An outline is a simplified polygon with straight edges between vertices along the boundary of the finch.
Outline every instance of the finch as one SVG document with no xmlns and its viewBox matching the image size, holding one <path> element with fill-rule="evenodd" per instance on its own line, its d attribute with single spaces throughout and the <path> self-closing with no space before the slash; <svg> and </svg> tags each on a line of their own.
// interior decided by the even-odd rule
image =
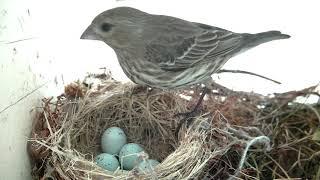
<svg viewBox="0 0 320 180">
<path fill-rule="evenodd" d="M 216 27 L 200 23 L 188 21 L 170 16 L 150 14 L 130 7 L 118 7 L 103 12 L 94 18 L 92 22 L 82 34 L 80 39 L 86 39 L 103 41 L 113 49 L 117 56 L 119 63 L 127 77 L 137 84 L 163 89 L 176 89 L 204 82 L 210 78 L 212 74 L 217 73 L 227 61 L 234 56 L 256 46 L 270 41 L 289 38 L 290 36 L 277 31 L 269 31 L 255 34 L 243 33 L 237 33 Z"/>
</svg>

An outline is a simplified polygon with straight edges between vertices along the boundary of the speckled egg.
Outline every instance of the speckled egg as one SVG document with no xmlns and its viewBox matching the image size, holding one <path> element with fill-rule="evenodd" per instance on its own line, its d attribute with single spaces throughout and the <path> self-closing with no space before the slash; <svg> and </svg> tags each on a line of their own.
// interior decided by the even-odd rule
<svg viewBox="0 0 320 180">
<path fill-rule="evenodd" d="M 121 128 L 117 127 L 111 127 L 107 129 L 106 129 L 102 136 L 101 141 L 102 151 L 106 153 L 113 154 L 113 155 L 118 154 L 121 149 L 127 142 L 127 138 L 124 132 Z"/>
<path fill-rule="evenodd" d="M 95 161 L 97 164 L 99 166 L 109 171 L 114 171 L 119 167 L 119 163 L 116 157 L 113 155 L 105 153 L 102 153 L 95 157 Z"/>
<path fill-rule="evenodd" d="M 143 152 L 144 151 L 142 147 L 140 145 L 133 143 L 129 143 L 125 145 L 124 145 L 120 151 L 119 154 L 119 159 L 121 166 L 124 170 L 131 170 L 143 160 L 139 158 L 139 153 Z"/>
<path fill-rule="evenodd" d="M 137 167 L 138 171 L 141 173 L 146 174 L 151 173 L 158 164 L 160 164 L 157 160 L 151 159 L 147 159 L 149 160 L 145 160 L 140 163 Z"/>
</svg>

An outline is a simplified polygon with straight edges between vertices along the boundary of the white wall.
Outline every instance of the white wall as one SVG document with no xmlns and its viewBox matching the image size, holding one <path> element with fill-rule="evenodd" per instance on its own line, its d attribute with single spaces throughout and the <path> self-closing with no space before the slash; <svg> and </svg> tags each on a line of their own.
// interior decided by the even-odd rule
<svg viewBox="0 0 320 180">
<path fill-rule="evenodd" d="M 89 1 L 63 0 L 45 1 L 0 0 L 0 122 L 0 179 L 29 179 L 29 168 L 25 150 L 26 138 L 29 134 L 32 114 L 30 109 L 39 105 L 40 100 L 43 96 L 56 95 L 62 92 L 63 83 L 62 78 L 65 83 L 82 77 L 87 72 L 91 72 L 101 67 L 106 67 L 111 69 L 116 79 L 127 80 L 118 64 L 116 57 L 112 50 L 101 42 L 85 41 L 78 39 L 85 28 L 98 13 L 116 6 L 131 6 L 152 13 L 171 15 L 189 20 L 210 24 L 237 32 L 248 32 L 252 33 L 269 30 L 280 30 L 293 36 L 290 40 L 275 41 L 258 47 L 232 59 L 226 64 L 225 68 L 252 71 L 283 82 L 283 85 L 276 85 L 261 79 L 244 75 L 227 74 L 219 75 L 220 80 L 215 76 L 218 81 L 232 88 L 244 90 L 252 90 L 262 93 L 269 93 L 302 88 L 319 82 L 319 56 L 320 28 L 318 23 L 320 15 L 318 0 L 303 1 L 299 0 L 244 0 L 240 1 L 232 0 L 219 1 L 215 0 L 188 1 L 184 0 L 133 0 L 121 1 L 109 0 L 101 1 L 95 0 Z M 47 81 L 46 85 L 4 111 L 2 110 L 15 102 Z M 7 44 L 11 41 L 20 40 L 26 38 L 33 39 Z"/>
</svg>

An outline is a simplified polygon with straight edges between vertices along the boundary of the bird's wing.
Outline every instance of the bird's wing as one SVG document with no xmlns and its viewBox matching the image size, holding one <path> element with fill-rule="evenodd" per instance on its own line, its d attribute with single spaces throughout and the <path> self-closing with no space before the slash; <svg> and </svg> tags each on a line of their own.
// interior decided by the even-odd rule
<svg viewBox="0 0 320 180">
<path fill-rule="evenodd" d="M 185 69 L 193 66 L 199 63 L 204 63 L 210 61 L 214 61 L 218 57 L 226 56 L 232 52 L 240 46 L 242 36 L 238 34 L 218 28 L 201 24 L 195 24 L 202 29 L 201 30 L 200 33 L 190 35 L 186 37 L 179 38 L 179 32 L 163 33 L 158 39 L 150 43 L 147 47 L 147 53 L 151 53 L 149 55 L 153 57 L 153 60 L 157 61 L 162 69 L 170 71 L 176 71 Z M 160 39 L 171 39 L 175 40 L 171 42 L 161 43 Z M 173 35 L 177 37 L 167 37 Z"/>
</svg>

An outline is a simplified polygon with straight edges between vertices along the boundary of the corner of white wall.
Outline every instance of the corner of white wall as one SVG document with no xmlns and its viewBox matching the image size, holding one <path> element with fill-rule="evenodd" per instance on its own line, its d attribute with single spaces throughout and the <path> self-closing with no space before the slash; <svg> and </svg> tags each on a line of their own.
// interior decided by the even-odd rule
<svg viewBox="0 0 320 180">
<path fill-rule="evenodd" d="M 26 147 L 27 141 L 30 134 L 32 122 L 35 113 L 35 109 L 40 106 L 42 96 L 45 86 L 41 86 L 49 79 L 34 73 L 31 69 L 40 61 L 37 46 L 33 41 L 32 35 L 32 25 L 30 22 L 27 8 L 9 8 L 5 3 L 1 2 L 0 9 L 0 83 L 0 180 L 26 180 L 31 179 L 31 169 Z M 30 40 L 23 40 L 26 38 L 31 38 Z M 50 86 L 50 83 L 45 84 Z"/>
</svg>

